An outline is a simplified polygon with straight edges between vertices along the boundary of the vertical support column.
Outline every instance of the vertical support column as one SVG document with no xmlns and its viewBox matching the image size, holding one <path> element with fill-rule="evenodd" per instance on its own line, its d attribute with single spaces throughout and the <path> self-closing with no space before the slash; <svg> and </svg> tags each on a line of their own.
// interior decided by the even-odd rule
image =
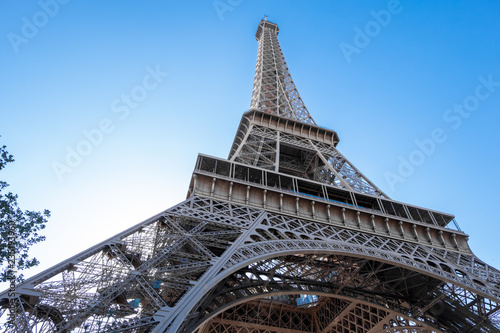
<svg viewBox="0 0 500 333">
<path fill-rule="evenodd" d="M 246 196 L 245 202 L 248 206 L 249 200 L 250 188 L 252 187 L 248 186 L 247 185 Z"/>
<path fill-rule="evenodd" d="M 428 227 L 425 228 L 428 240 L 431 245 L 433 244 L 431 235 L 430 234 L 430 228 Z"/>
<path fill-rule="evenodd" d="M 216 178 L 214 178 L 213 177 L 212 182 L 211 188 L 210 195 L 212 198 L 214 193 L 215 188 Z"/>
<path fill-rule="evenodd" d="M 173 308 L 165 307 L 156 312 L 154 317 L 159 323 L 155 328 L 154 332 L 158 332 L 177 333 L 193 308 L 207 293 L 207 291 L 214 287 L 222 278 L 219 274 L 224 275 L 223 269 L 222 269 L 237 249 L 241 247 L 244 243 L 268 215 L 264 211 L 260 213 L 246 230 L 242 230 L 242 233 L 223 254 L 214 261 L 213 264 L 190 289 L 186 293 Z"/>
<path fill-rule="evenodd" d="M 454 244 L 455 247 L 458 251 L 459 247 L 458 243 L 456 239 L 456 234 L 452 234 L 452 239 L 454 243 Z"/>
<path fill-rule="evenodd" d="M 192 193 L 194 194 L 196 190 L 197 184 L 197 175 L 195 174 L 193 174 L 193 186 Z"/>
<path fill-rule="evenodd" d="M 232 192 L 234 183 L 232 182 L 231 181 L 229 185 L 229 189 L 228 200 L 231 201 L 232 201 Z"/>
<path fill-rule="evenodd" d="M 417 225 L 415 224 L 414 223 L 412 227 L 414 235 L 414 236 L 417 241 L 419 241 L 418 232 L 417 234 L 416 228 L 417 230 Z"/>
<path fill-rule="evenodd" d="M 358 211 L 357 210 L 356 215 L 357 221 L 359 229 L 362 229 L 362 223 L 360 218 L 360 214 L 362 214 Z"/>
<path fill-rule="evenodd" d="M 447 248 L 446 243 L 443 236 L 443 231 L 441 230 L 440 229 L 438 233 L 442 244 L 442 246 L 446 248 L 446 246 Z"/>
<path fill-rule="evenodd" d="M 277 131 L 276 144 L 276 148 L 275 165 L 275 172 L 279 172 L 280 158 L 280 133 L 281 132 Z"/>
</svg>

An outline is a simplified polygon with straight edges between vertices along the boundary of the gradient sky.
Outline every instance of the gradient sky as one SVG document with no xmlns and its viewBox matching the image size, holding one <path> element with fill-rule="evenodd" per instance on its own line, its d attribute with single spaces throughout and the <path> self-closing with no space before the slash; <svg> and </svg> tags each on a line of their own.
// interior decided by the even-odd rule
<svg viewBox="0 0 500 333">
<path fill-rule="evenodd" d="M 249 109 L 258 44 L 254 38 L 258 23 L 265 14 L 280 27 L 279 40 L 298 91 L 317 124 L 337 131 L 341 139 L 338 149 L 392 199 L 454 214 L 460 226 L 470 237 L 471 248 L 479 258 L 500 269 L 497 244 L 500 236 L 500 219 L 497 213 L 499 181 L 500 69 L 500 1 L 284 1 L 234 0 L 200 1 L 1 1 L 0 6 L 0 47 L 3 60 L 0 64 L 0 144 L 5 144 L 17 160 L 0 172 L 0 179 L 9 182 L 23 209 L 52 211 L 52 216 L 44 232 L 48 240 L 31 248 L 42 264 L 24 274 L 29 277 L 185 199 L 197 153 L 227 157 L 242 113 Z M 86 156 L 73 156 L 78 150 Z"/>
</svg>

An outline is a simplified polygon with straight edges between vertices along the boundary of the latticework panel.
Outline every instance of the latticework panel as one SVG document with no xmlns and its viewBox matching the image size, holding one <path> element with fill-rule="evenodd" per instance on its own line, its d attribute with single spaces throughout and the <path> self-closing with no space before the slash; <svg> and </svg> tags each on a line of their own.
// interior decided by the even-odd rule
<svg viewBox="0 0 500 333">
<path fill-rule="evenodd" d="M 291 77 L 290 73 L 277 38 L 277 26 L 267 21 L 262 21 L 259 26 L 262 30 L 258 40 L 259 44 L 257 63 L 256 67 L 252 97 L 251 108 L 257 109 L 310 124 L 315 124 L 300 96 Z"/>
<path fill-rule="evenodd" d="M 322 297 L 320 303 L 306 308 L 294 306 L 282 301 L 298 299 L 296 295 L 270 297 L 248 302 L 234 307 L 222 313 L 205 324 L 199 329 L 198 333 L 247 332 L 266 332 L 309 333 L 313 332 L 322 333 L 350 332 L 364 333 L 387 332 L 401 332 L 412 333 L 437 332 L 426 325 L 422 326 L 412 320 L 393 314 L 386 310 L 372 307 L 368 305 L 335 298 Z"/>
<path fill-rule="evenodd" d="M 460 311 L 465 319 L 463 323 L 458 320 L 442 320 L 441 324 L 459 327 L 464 326 L 473 327 L 477 324 L 481 327 L 489 327 L 495 329 L 494 314 L 498 312 L 497 303 L 490 299 L 485 300 L 475 292 L 468 292 L 474 299 L 467 300 L 466 295 L 451 292 L 447 289 L 467 290 L 473 285 L 480 289 L 482 281 L 476 285 L 477 277 L 463 272 L 471 269 L 456 266 L 433 253 L 432 248 L 379 237 L 315 222 L 297 219 L 280 215 L 268 215 L 246 243 L 247 244 L 237 249 L 225 266 L 229 269 L 240 262 L 249 262 L 254 258 L 272 256 L 265 265 L 271 265 L 276 262 L 275 257 L 269 254 L 286 253 L 299 253 L 304 251 L 312 253 L 324 252 L 349 252 L 355 255 L 384 261 L 388 260 L 397 264 L 387 264 L 364 261 L 363 266 L 371 272 L 384 272 L 390 276 L 389 280 L 397 281 L 397 284 L 386 290 L 378 290 L 377 293 L 391 296 L 394 292 L 407 294 L 402 299 L 408 300 L 411 295 L 415 294 L 413 304 L 405 310 L 407 315 L 434 321 L 431 312 L 442 305 L 432 302 L 437 297 L 445 299 L 451 312 L 446 316 L 453 319 L 453 311 Z M 297 269 L 303 279 L 314 275 L 314 281 L 319 281 L 335 271 L 342 280 L 337 281 L 339 288 L 334 291 L 337 295 L 351 282 L 351 290 L 362 290 L 369 281 L 355 265 L 334 268 L 322 272 L 323 276 L 310 267 Z M 493 280 L 498 281 L 498 272 L 490 267 L 482 271 L 482 275 L 489 271 Z M 381 280 L 371 282 L 371 286 L 381 286 Z M 498 293 L 498 289 L 490 289 L 494 298 Z M 479 312 L 479 307 L 488 308 L 487 312 Z M 304 289 L 293 292 L 306 292 L 312 290 Z M 433 275 L 435 278 L 426 278 L 425 274 Z M 243 274 L 238 278 L 243 279 L 249 275 Z M 323 239 L 329 239 L 327 243 L 320 242 Z M 442 282 L 446 280 L 459 284 Z M 270 281 L 277 279 L 274 274 Z M 255 280 L 251 285 L 256 288 Z M 268 288 L 271 282 L 265 282 Z M 355 298 L 361 295 L 350 295 Z M 475 302 L 482 305 L 474 306 Z M 481 262 L 476 257 L 474 261 Z M 358 264 L 364 260 L 358 259 Z M 239 294 L 236 299 L 243 297 Z M 427 316 L 421 316 L 427 312 Z M 418 322 L 420 318 L 413 321 Z"/>
<path fill-rule="evenodd" d="M 391 239 L 384 239 L 375 235 L 371 235 L 345 229 L 328 226 L 323 226 L 321 232 L 315 232 L 315 239 L 308 238 L 308 232 L 314 228 L 314 224 L 297 222 L 290 219 L 290 224 L 293 228 L 287 226 L 286 229 L 275 228 L 257 229 L 256 233 L 260 236 L 253 238 L 259 242 L 250 243 L 239 248 L 226 265 L 228 268 L 236 263 L 248 261 L 251 257 L 259 257 L 271 253 L 292 253 L 300 251 L 312 252 L 317 251 L 351 253 L 384 261 L 388 261 L 412 268 L 446 281 L 459 285 L 464 289 L 472 288 L 480 292 L 488 291 L 490 298 L 499 299 L 498 284 L 498 272 L 493 275 L 497 276 L 495 284 L 491 285 L 487 288 L 484 280 L 479 280 L 479 276 L 472 274 L 466 274 L 467 267 L 458 267 L 447 261 L 433 254 L 431 248 L 423 245 L 411 244 Z M 323 233 L 329 241 L 323 241 L 317 236 Z M 464 300 L 465 304 L 470 304 Z M 291 228 L 295 230 L 290 232 Z"/>
<path fill-rule="evenodd" d="M 239 322 L 244 326 L 265 327 L 272 331 L 282 331 L 288 329 L 306 332 L 371 332 L 372 329 L 394 327 L 394 322 L 400 327 L 410 326 L 414 328 L 437 329 L 440 325 L 435 319 L 428 316 L 411 319 L 408 315 L 409 308 L 407 304 L 416 290 L 439 282 L 408 272 L 402 274 L 400 269 L 379 263 L 342 256 L 295 255 L 261 261 L 231 275 L 221 283 L 204 303 L 205 307 L 199 308 L 201 314 L 215 311 L 224 304 L 230 305 L 258 295 L 267 297 L 256 302 L 252 301 L 235 306 L 209 321 L 218 323 Z M 319 295 L 311 298 L 317 300 L 310 303 L 303 303 L 296 293 Z M 415 286 L 413 291 L 399 285 L 404 279 Z M 328 295 L 335 295 L 342 298 L 329 298 Z M 285 325 L 283 317 L 289 320 Z M 259 309 L 266 310 L 261 312 L 255 311 Z M 268 310 L 273 307 L 274 311 Z M 279 312 L 280 316 L 274 315 Z"/>
<path fill-rule="evenodd" d="M 229 309 L 218 316 L 218 319 L 222 322 L 244 322 L 256 327 L 264 327 L 284 330 L 299 331 L 305 331 L 312 332 L 314 318 L 311 312 L 304 309 L 297 309 L 293 306 L 279 301 L 279 297 L 275 297 L 277 300 L 270 298 L 259 301 L 252 301 L 238 305 Z"/>
<path fill-rule="evenodd" d="M 242 163 L 267 169 L 272 170 L 276 170 L 277 157 L 276 155 L 278 142 L 277 137 L 278 133 L 275 131 L 261 127 L 255 126 L 252 129 L 235 159 L 237 161 Z"/>
<path fill-rule="evenodd" d="M 281 215 L 202 197 L 192 198 L 96 246 L 29 280 L 18 288 L 20 305 L 18 313 L 24 315 L 29 329 L 38 332 L 96 332 L 111 331 L 146 332 L 156 325 L 161 330 L 190 332 L 202 324 L 205 330 L 214 325 L 232 330 L 230 322 L 242 322 L 230 316 L 230 308 L 234 315 L 250 307 L 246 302 L 261 298 L 273 305 L 271 321 L 246 320 L 245 329 L 261 329 L 275 332 L 276 328 L 307 332 L 310 323 L 322 331 L 344 330 L 356 323 L 361 332 L 392 327 L 389 319 L 403 318 L 399 327 L 413 323 L 424 328 L 478 331 L 497 330 L 499 272 L 470 255 L 456 255 L 424 245 L 414 244 L 329 224 Z M 311 295 L 312 301 L 299 301 L 302 295 Z M 5 330 L 9 332 L 23 332 L 19 327 Z M 207 325 L 209 317 L 219 319 Z"/>
<path fill-rule="evenodd" d="M 388 197 L 357 169 L 333 146 L 318 142 L 302 137 L 281 132 L 261 126 L 251 125 L 249 131 L 236 154 L 232 157 L 234 161 L 271 170 L 277 171 L 306 179 L 318 181 L 329 185 L 383 197 Z"/>
<path fill-rule="evenodd" d="M 29 331 L 44 332 L 101 332 L 107 330 L 128 330 L 136 332 L 147 330 L 157 323 L 153 317 L 159 309 L 173 306 L 241 233 L 240 227 L 250 222 L 252 218 L 250 211 L 242 206 L 223 213 L 217 211 L 218 207 L 214 204 L 208 211 L 206 204 L 199 210 L 192 201 L 191 205 L 183 206 L 184 215 L 174 214 L 166 212 L 80 254 L 28 280 L 18 288 L 23 310 L 19 310 L 16 316 L 18 320 L 17 327 L 11 327 L 6 331 L 25 332 Z M 4 298 L 2 305 L 4 312 L 9 307 Z M 19 321 L 26 317 L 24 325 Z"/>
<path fill-rule="evenodd" d="M 321 152 L 331 168 L 346 182 L 348 183 L 350 188 L 358 192 L 385 196 L 380 189 L 379 189 L 370 181 L 351 163 L 335 148 L 331 146 L 319 143 L 314 146 Z"/>
<path fill-rule="evenodd" d="M 446 307 L 446 311 L 434 305 L 425 316 L 413 313 L 414 305 L 421 302 L 420 298 L 430 290 L 443 284 L 438 280 L 427 278 L 414 272 L 367 260 L 353 260 L 349 257 L 335 256 L 306 256 L 296 255 L 284 258 L 262 261 L 235 273 L 223 281 L 200 310 L 207 315 L 225 304 L 229 306 L 256 295 L 264 296 L 289 292 L 288 298 L 281 296 L 267 296 L 265 302 L 285 304 L 289 312 L 300 311 L 301 317 L 303 311 L 312 311 L 313 320 L 309 318 L 305 321 L 308 328 L 301 331 L 324 332 L 378 332 L 382 330 L 397 327 L 405 328 L 409 332 L 445 331 L 450 332 L 494 332 L 498 330 L 493 322 L 485 317 L 479 317 L 467 311 L 465 307 Z M 297 301 L 296 293 L 312 293 L 320 296 L 320 300 L 328 294 L 346 298 L 332 303 L 319 301 L 304 310 Z M 237 319 L 230 318 L 234 321 L 244 322 L 247 326 L 262 323 L 243 311 Z M 284 328 L 277 322 L 273 322 L 271 317 L 265 326 Z M 222 314 L 216 317 L 215 322 L 228 318 Z M 345 274 L 345 272 L 356 272 L 356 274 Z M 294 315 L 297 324 L 299 317 Z M 323 310 L 328 304 L 333 305 Z"/>
</svg>

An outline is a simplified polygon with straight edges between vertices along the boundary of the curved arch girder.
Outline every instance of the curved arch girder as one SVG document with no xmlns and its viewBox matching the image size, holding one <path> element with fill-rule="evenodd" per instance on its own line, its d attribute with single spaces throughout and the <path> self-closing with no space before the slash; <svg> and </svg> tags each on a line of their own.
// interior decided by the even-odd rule
<svg viewBox="0 0 500 333">
<path fill-rule="evenodd" d="M 388 309 L 391 313 L 412 318 L 419 323 L 441 329 L 462 331 L 463 326 L 472 329 L 477 325 L 495 331 L 495 326 L 487 316 L 475 313 L 470 308 L 459 303 L 449 289 L 457 287 L 425 274 L 389 263 L 365 258 L 342 255 L 317 255 L 321 252 L 317 250 L 304 254 L 291 254 L 279 257 L 268 254 L 269 258 L 252 263 L 232 273 L 210 291 L 193 312 L 198 314 L 198 318 L 189 317 L 190 326 L 185 328 L 187 332 L 191 332 L 193 323 L 200 324 L 210 316 L 231 304 L 240 303 L 246 298 L 265 297 L 271 293 L 284 293 L 328 295 L 354 300 L 377 307 Z M 462 313 L 461 319 L 456 318 L 457 311 Z M 440 302 L 433 302 L 436 298 Z"/>
<path fill-rule="evenodd" d="M 362 305 L 385 313 L 371 320 L 370 327 L 374 327 L 379 322 L 391 315 L 410 318 L 415 301 L 412 297 L 424 288 L 435 289 L 440 282 L 415 272 L 405 271 L 398 267 L 363 259 L 344 256 L 291 255 L 283 257 L 264 260 L 239 270 L 229 276 L 216 286 L 193 313 L 198 313 L 198 318 L 191 317 L 184 332 L 191 332 L 208 318 L 218 314 L 225 309 L 244 302 L 248 299 L 263 297 L 286 304 L 291 308 L 299 309 L 296 296 L 275 297 L 271 295 L 291 295 L 310 294 L 315 295 L 324 303 L 324 299 L 333 296 L 343 300 L 345 306 L 352 303 L 350 310 L 354 311 Z M 439 323 L 433 318 L 427 315 L 413 320 L 428 329 L 434 327 L 438 330 Z M 413 284 L 411 291 L 400 282 L 400 276 L 404 276 L 407 282 Z M 308 319 L 318 327 L 322 321 Z M 312 312 L 311 316 L 316 316 L 317 308 L 311 308 Z M 323 323 L 324 328 L 329 324 Z"/>
</svg>

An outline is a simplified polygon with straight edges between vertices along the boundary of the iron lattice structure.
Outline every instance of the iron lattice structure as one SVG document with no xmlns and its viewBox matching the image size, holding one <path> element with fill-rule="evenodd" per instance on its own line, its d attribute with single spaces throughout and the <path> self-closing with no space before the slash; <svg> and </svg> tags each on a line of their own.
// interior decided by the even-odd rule
<svg viewBox="0 0 500 333">
<path fill-rule="evenodd" d="M 173 332 L 225 333 L 388 332 L 500 332 L 500 272 L 477 258 L 470 250 L 466 233 L 446 227 L 454 219 L 452 215 L 392 200 L 355 168 L 336 148 L 339 141 L 337 132 L 316 126 L 304 105 L 293 83 L 277 39 L 278 26 L 262 19 L 256 34 L 259 47 L 251 109 L 243 115 L 228 160 L 199 154 L 185 201 L 29 279 L 17 287 L 13 298 L 5 292 L 0 295 L 2 312 L 15 311 L 15 322 L 5 332 Z"/>
</svg>

